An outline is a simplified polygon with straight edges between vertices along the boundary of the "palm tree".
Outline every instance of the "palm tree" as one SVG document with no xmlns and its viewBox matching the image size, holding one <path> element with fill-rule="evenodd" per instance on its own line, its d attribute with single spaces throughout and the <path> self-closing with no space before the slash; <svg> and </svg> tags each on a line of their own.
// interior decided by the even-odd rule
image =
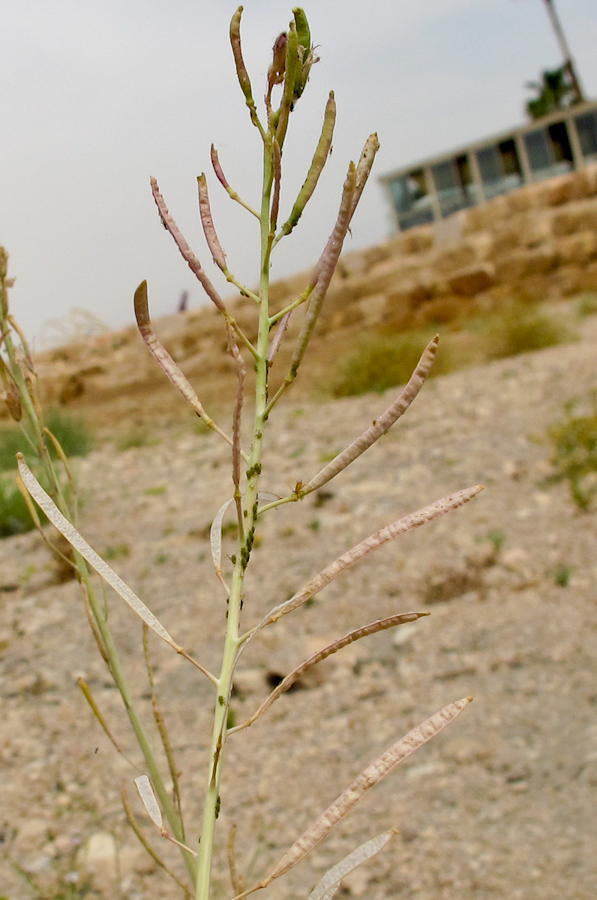
<svg viewBox="0 0 597 900">
<path fill-rule="evenodd" d="M 531 119 L 536 119 L 579 102 L 579 97 L 574 81 L 570 76 L 570 71 L 567 63 L 560 68 L 553 70 L 546 70 L 542 72 L 542 80 L 538 82 L 529 82 L 526 86 L 537 92 L 537 97 L 526 102 L 526 109 Z"/>
</svg>

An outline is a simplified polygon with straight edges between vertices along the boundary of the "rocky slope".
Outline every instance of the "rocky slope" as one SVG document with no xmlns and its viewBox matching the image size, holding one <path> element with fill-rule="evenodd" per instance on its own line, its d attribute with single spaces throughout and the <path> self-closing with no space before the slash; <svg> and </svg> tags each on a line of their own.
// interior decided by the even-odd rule
<svg viewBox="0 0 597 900">
<path fill-rule="evenodd" d="M 559 301 L 563 297 L 597 290 L 597 164 L 576 172 L 535 184 L 461 212 L 440 223 L 398 234 L 379 245 L 343 254 L 329 290 L 318 327 L 307 357 L 311 374 L 297 383 L 294 391 L 306 395 L 324 378 L 330 361 L 349 346 L 354 338 L 375 329 L 392 332 L 446 324 L 463 315 L 484 315 L 512 302 Z M 46 404 L 76 408 L 91 415 L 94 423 L 141 422 L 159 416 L 170 421 L 185 415 L 184 403 L 173 398 L 168 384 L 151 359 L 133 327 L 114 334 L 105 334 L 45 353 L 37 362 Z M 226 340 L 217 311 L 208 305 L 187 313 L 159 319 L 155 329 L 169 351 L 201 388 L 202 401 L 217 405 L 230 393 L 234 367 L 222 351 Z M 301 273 L 272 285 L 271 298 L 278 309 L 293 301 L 303 290 L 311 273 Z M 274 384 L 286 374 L 293 343 L 302 322 L 303 309 L 295 311 L 271 376 Z M 230 298 L 229 309 L 251 338 L 254 329 L 251 302 Z"/>
<path fill-rule="evenodd" d="M 571 397 L 586 398 L 597 385 L 594 318 L 586 320 L 581 342 L 446 376 L 429 383 L 400 424 L 323 492 L 269 514 L 263 523 L 246 605 L 248 625 L 346 548 L 382 525 L 457 489 L 482 481 L 487 489 L 468 506 L 387 546 L 326 589 L 314 604 L 281 621 L 245 654 L 233 706 L 239 721 L 252 711 L 275 682 L 314 647 L 370 620 L 398 611 L 429 610 L 432 616 L 352 645 L 326 662 L 315 676 L 280 700 L 265 719 L 231 739 L 216 862 L 216 897 L 232 896 L 225 858 L 227 829 L 237 822 L 239 867 L 258 877 L 361 769 L 407 730 L 451 700 L 472 694 L 475 701 L 453 725 L 379 785 L 306 861 L 267 890 L 272 898 L 305 897 L 322 872 L 361 841 L 395 825 L 400 832 L 386 852 L 345 880 L 342 897 L 423 900 L 591 900 L 597 882 L 594 831 L 597 790 L 597 591 L 597 515 L 579 513 L 564 484 L 547 486 L 549 448 L 540 439 Z M 168 880 L 145 855 L 124 820 L 119 792 L 137 773 L 112 749 L 74 683 L 83 674 L 120 743 L 137 762 L 117 698 L 88 630 L 76 583 L 66 581 L 38 537 L 33 533 L 0 542 L 2 846 L 0 896 L 15 900 L 86 897 L 134 900 L 178 897 Z M 118 453 L 109 442 L 76 464 L 84 498 L 80 529 L 157 614 L 174 636 L 207 666 L 217 668 L 225 607 L 210 559 L 207 526 L 231 490 L 227 446 L 185 425 L 157 430 L 158 444 Z M 387 405 L 390 393 L 325 403 L 289 401 L 272 419 L 263 487 L 280 494 L 311 475 Z M 207 681 L 166 650 L 156 646 L 157 685 L 176 748 L 193 842 L 209 740 L 210 692 Z M 140 668 L 138 623 L 117 597 L 110 597 L 110 614 L 142 711 L 150 720 L 150 702 Z M 172 866 L 180 872 L 176 848 L 160 846 Z"/>
</svg>

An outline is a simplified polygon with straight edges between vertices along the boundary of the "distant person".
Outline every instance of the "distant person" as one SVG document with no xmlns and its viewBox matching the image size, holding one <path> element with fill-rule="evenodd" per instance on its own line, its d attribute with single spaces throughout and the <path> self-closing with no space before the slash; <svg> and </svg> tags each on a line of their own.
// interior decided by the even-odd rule
<svg viewBox="0 0 597 900">
<path fill-rule="evenodd" d="M 187 311 L 188 304 L 189 292 L 185 290 L 181 295 L 178 306 L 178 313 L 183 313 Z"/>
</svg>

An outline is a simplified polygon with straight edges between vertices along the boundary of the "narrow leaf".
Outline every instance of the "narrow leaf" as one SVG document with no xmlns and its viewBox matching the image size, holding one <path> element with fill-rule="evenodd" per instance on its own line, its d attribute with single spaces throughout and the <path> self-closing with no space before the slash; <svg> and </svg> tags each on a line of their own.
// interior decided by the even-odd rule
<svg viewBox="0 0 597 900">
<path fill-rule="evenodd" d="M 379 853 L 388 843 L 397 832 L 396 828 L 381 834 L 361 845 L 328 871 L 317 884 L 309 896 L 307 900 L 331 900 L 338 888 L 342 879 L 353 870 Z"/>
<path fill-rule="evenodd" d="M 286 602 L 273 609 L 263 621 L 263 625 L 273 623 L 314 596 L 344 571 L 387 542 L 415 528 L 423 525 L 463 505 L 472 499 L 483 489 L 483 485 L 477 485 L 447 496 L 417 511 L 399 519 L 376 532 L 343 554 L 309 581 L 304 587 Z"/>
<path fill-rule="evenodd" d="M 110 671 L 110 657 L 103 638 L 97 621 L 93 611 L 89 593 L 89 585 L 82 579 L 81 584 L 82 596 L 85 610 L 91 630 L 97 644 L 98 650 Z"/>
<path fill-rule="evenodd" d="M 24 461 L 22 454 L 17 454 L 19 473 L 26 488 L 50 521 L 71 545 L 122 598 L 155 633 L 178 652 L 182 651 L 156 617 L 130 588 L 91 547 L 61 513 L 53 501 L 39 483 Z"/>
<path fill-rule="evenodd" d="M 393 424 L 404 414 L 421 389 L 431 369 L 437 350 L 439 338 L 437 334 L 425 349 L 410 379 L 397 398 L 371 426 L 345 449 L 332 460 L 302 488 L 301 495 L 305 495 L 319 488 L 328 482 L 344 469 L 388 431 Z"/>
<path fill-rule="evenodd" d="M 24 483 L 19 474 L 15 475 L 15 481 L 18 489 L 27 505 L 28 511 L 36 528 L 45 539 L 44 533 L 42 529 L 41 521 L 38 515 L 37 510 L 32 502 L 31 497 Z"/>
<path fill-rule="evenodd" d="M 60 443 L 53 433 L 48 428 L 44 426 L 43 429 L 44 434 L 49 438 L 65 470 L 71 489 L 75 495 L 73 505 L 76 509 L 77 504 L 76 499 L 76 483 L 66 455 Z"/>
<path fill-rule="evenodd" d="M 284 855 L 264 880 L 259 884 L 263 887 L 292 868 L 308 854 L 357 803 L 368 790 L 377 784 L 400 763 L 452 722 L 471 701 L 471 696 L 449 704 L 416 727 L 386 751 L 373 763 L 366 768 L 312 824 Z"/>
<path fill-rule="evenodd" d="M 149 816 L 158 829 L 162 830 L 163 826 L 162 814 L 158 804 L 149 779 L 146 775 L 141 775 L 134 779 L 134 781 L 142 801 Z"/>
</svg>

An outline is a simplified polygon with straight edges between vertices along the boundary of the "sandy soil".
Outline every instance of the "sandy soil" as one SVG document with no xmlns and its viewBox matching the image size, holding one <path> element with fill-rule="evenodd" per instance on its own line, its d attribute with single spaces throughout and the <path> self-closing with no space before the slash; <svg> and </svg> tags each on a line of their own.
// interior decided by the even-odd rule
<svg viewBox="0 0 597 900">
<path fill-rule="evenodd" d="M 547 486 L 549 447 L 540 440 L 571 397 L 585 398 L 597 384 L 595 345 L 597 322 L 588 320 L 582 341 L 439 378 L 429 384 L 395 429 L 320 494 L 270 513 L 263 522 L 245 608 L 247 626 L 345 549 L 380 526 L 455 490 L 483 481 L 487 489 L 468 506 L 398 540 L 330 585 L 313 604 L 282 620 L 246 652 L 233 705 L 238 721 L 249 715 L 281 676 L 323 642 L 373 619 L 401 611 L 430 610 L 429 618 L 363 640 L 331 658 L 305 684 L 284 696 L 260 722 L 230 739 L 216 859 L 216 897 L 233 896 L 224 855 L 228 829 L 238 823 L 238 866 L 257 878 L 361 769 L 410 728 L 447 703 L 472 693 L 474 702 L 456 722 L 375 788 L 306 861 L 267 890 L 271 898 L 305 897 L 325 869 L 367 838 L 396 825 L 400 833 L 381 855 L 346 879 L 341 896 L 373 900 L 591 900 L 597 881 L 595 814 L 597 795 L 597 516 L 577 511 L 564 484 Z M 0 770 L 2 781 L 0 896 L 13 900 L 92 897 L 113 900 L 168 900 L 180 894 L 144 853 L 125 821 L 120 800 L 121 782 L 131 785 L 136 772 L 112 749 L 75 684 L 83 674 L 124 749 L 138 762 L 116 693 L 94 646 L 75 581 L 66 581 L 35 533 L 3 540 L 0 548 L 1 674 Z M 166 431 L 157 424 L 157 445 L 117 452 L 109 442 L 77 464 L 84 501 L 80 530 L 156 613 L 172 634 L 207 666 L 216 669 L 226 607 L 210 561 L 207 527 L 231 489 L 226 445 L 181 425 Z M 390 393 L 325 403 L 288 402 L 272 420 L 263 487 L 278 494 L 310 476 L 388 404 Z M 206 679 L 166 649 L 155 645 L 156 680 L 181 769 L 189 842 L 195 842 L 210 730 L 211 691 Z M 117 597 L 109 597 L 111 620 L 143 715 L 151 722 L 151 705 L 140 663 L 138 622 Z M 140 823 L 175 870 L 183 875 L 176 849 L 155 837 L 137 805 Z"/>
</svg>

